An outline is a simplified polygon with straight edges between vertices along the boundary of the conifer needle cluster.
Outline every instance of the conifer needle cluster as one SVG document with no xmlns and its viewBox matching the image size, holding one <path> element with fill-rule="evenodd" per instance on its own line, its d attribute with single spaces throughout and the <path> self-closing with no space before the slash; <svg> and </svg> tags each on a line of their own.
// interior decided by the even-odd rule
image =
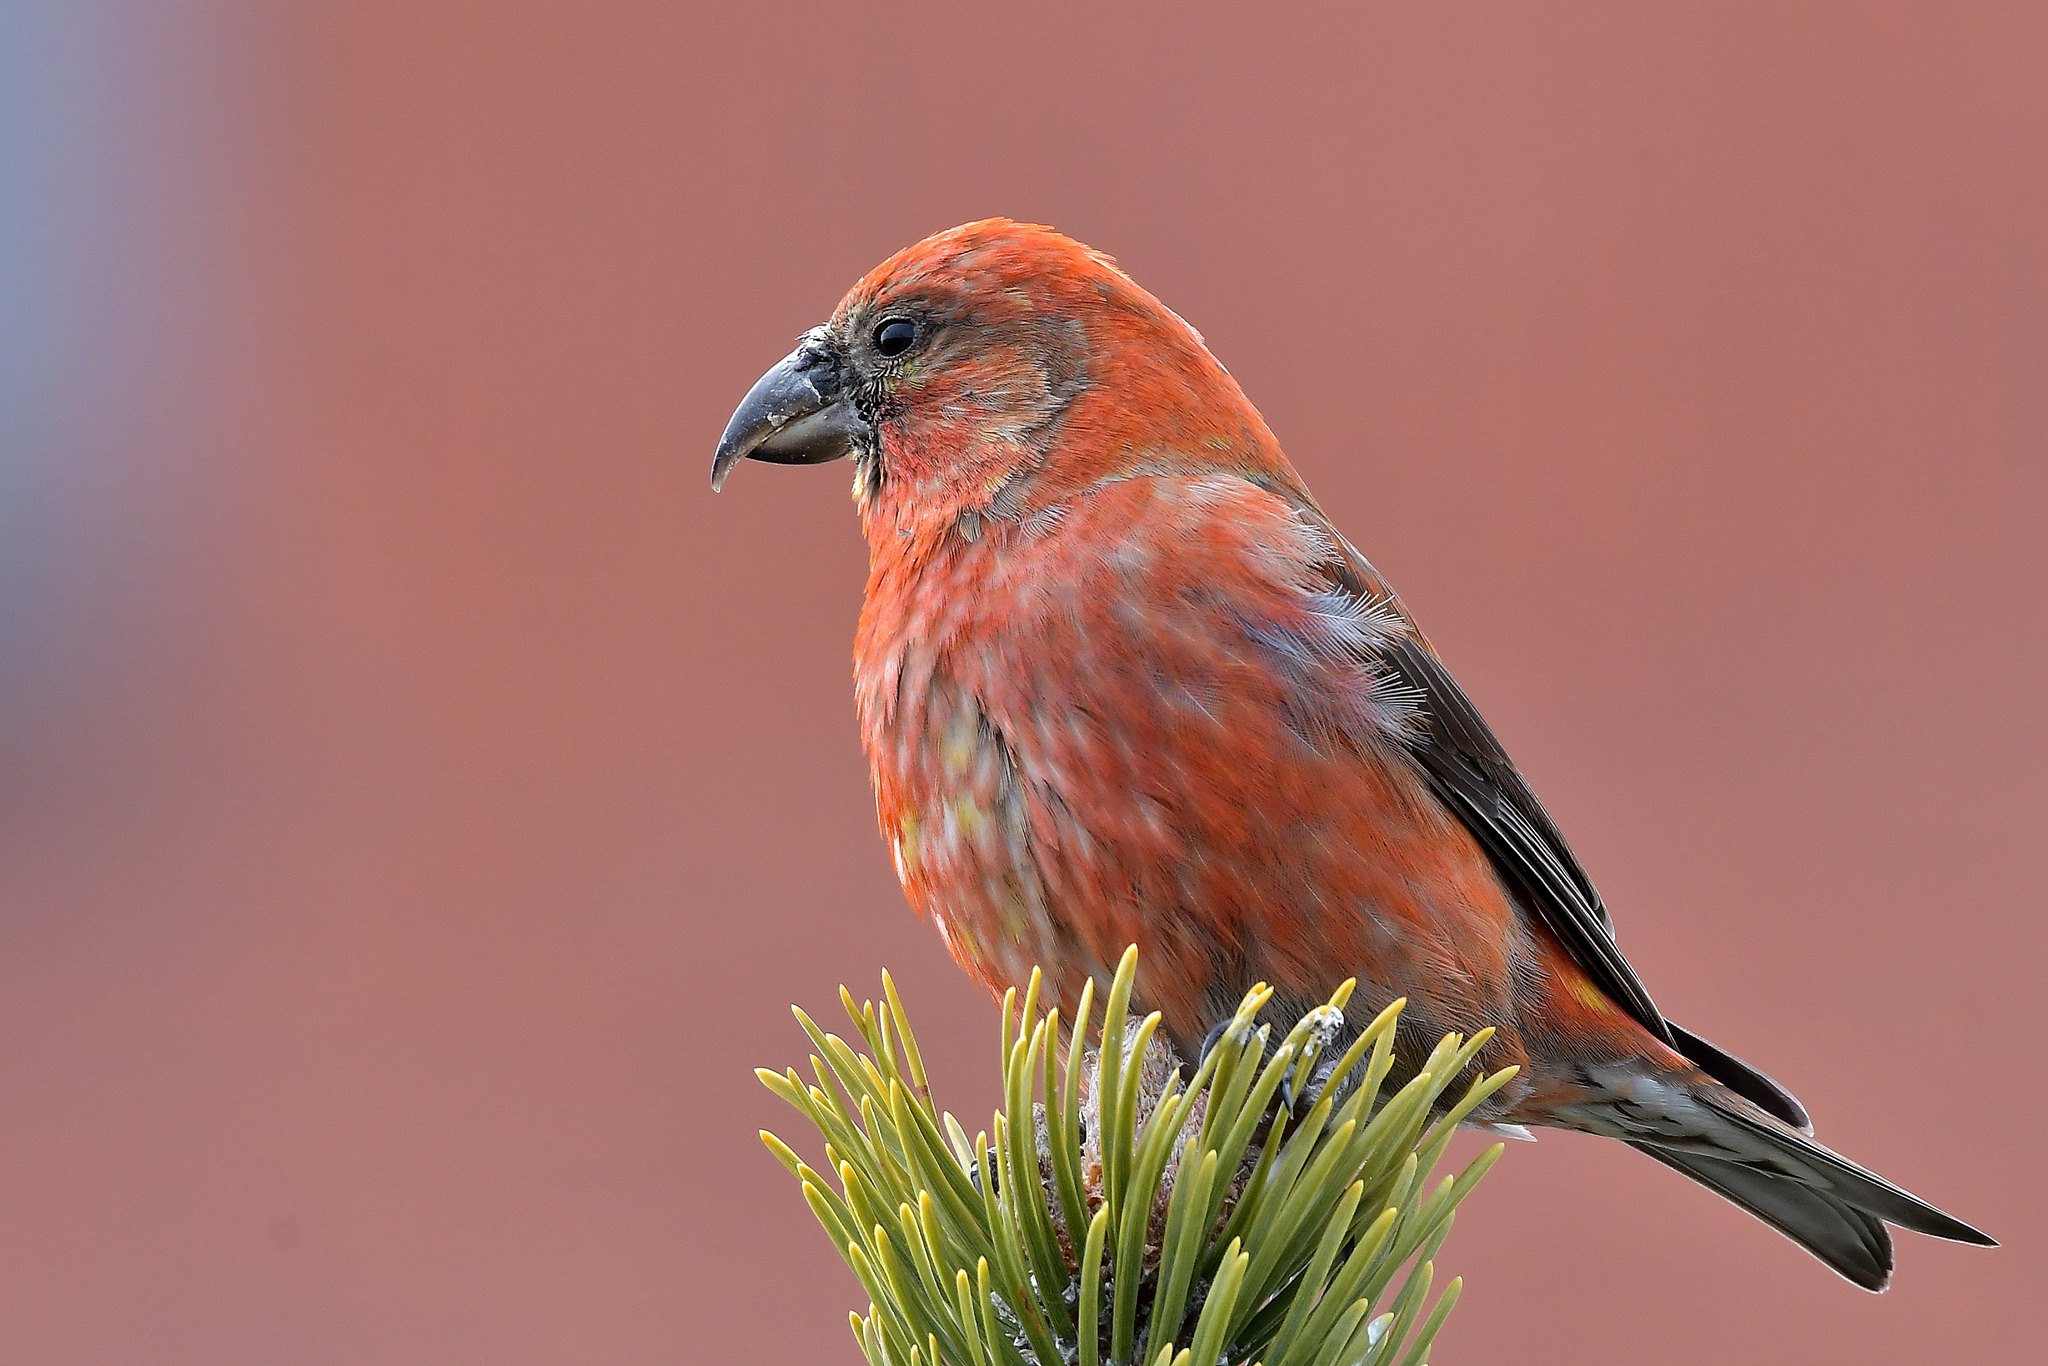
<svg viewBox="0 0 2048 1366">
<path fill-rule="evenodd" d="M 1417 1366 L 1460 1295 L 1454 1278 L 1431 1300 L 1436 1258 L 1457 1207 L 1501 1152 L 1497 1144 L 1456 1175 L 1432 1178 L 1459 1121 L 1512 1074 L 1483 1075 L 1453 1096 L 1489 1035 L 1445 1037 L 1411 1079 L 1390 1090 L 1398 1001 L 1337 1050 L 1350 983 L 1280 1037 L 1257 1018 L 1271 992 L 1256 988 L 1191 1075 L 1159 1034 L 1159 1016 L 1130 1019 L 1136 951 L 1125 954 L 1095 1021 L 1093 983 L 1084 988 L 1069 1029 L 1056 1008 L 1041 1013 L 1039 978 L 1004 1002 L 1002 1039 L 1004 1105 L 975 1136 L 932 1103 L 922 1058 L 893 982 L 885 975 L 881 1003 L 841 995 L 857 1041 L 849 1043 L 796 1012 L 815 1049 L 811 1076 L 762 1070 L 761 1080 L 823 1135 L 822 1171 L 770 1133 L 763 1141 L 801 1183 L 804 1197 L 872 1301 L 852 1327 L 871 1366 Z"/>
</svg>

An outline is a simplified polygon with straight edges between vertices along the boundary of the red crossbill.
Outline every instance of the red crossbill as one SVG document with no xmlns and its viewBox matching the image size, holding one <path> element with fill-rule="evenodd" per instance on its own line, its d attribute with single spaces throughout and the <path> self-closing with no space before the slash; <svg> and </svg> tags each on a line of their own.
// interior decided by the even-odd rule
<svg viewBox="0 0 2048 1366">
<path fill-rule="evenodd" d="M 855 650 L 857 709 L 885 836 L 907 895 L 970 974 L 998 992 L 1043 966 L 1057 994 L 1109 976 L 1126 944 L 1140 946 L 1142 998 L 1185 1055 L 1262 980 L 1283 1009 L 1304 1010 L 1349 976 L 1367 1013 L 1404 996 L 1403 1039 L 1417 1052 L 1446 1031 L 1496 1030 L 1486 1062 L 1521 1070 L 1477 1118 L 1497 1126 L 1549 1125 L 1618 1138 L 1754 1213 L 1861 1287 L 1883 1288 L 1894 1264 L 1887 1224 L 1982 1245 L 1990 1238 L 1816 1143 L 1802 1105 L 1770 1078 L 1666 1019 L 1619 950 L 1606 907 L 1543 807 L 1383 578 L 1330 523 L 1252 404 L 1191 327 L 1097 252 L 1047 229 L 990 219 L 933 236 L 878 266 L 747 395 L 716 449 L 714 488 L 742 457 L 798 465 L 848 456 L 871 563 Z"/>
</svg>

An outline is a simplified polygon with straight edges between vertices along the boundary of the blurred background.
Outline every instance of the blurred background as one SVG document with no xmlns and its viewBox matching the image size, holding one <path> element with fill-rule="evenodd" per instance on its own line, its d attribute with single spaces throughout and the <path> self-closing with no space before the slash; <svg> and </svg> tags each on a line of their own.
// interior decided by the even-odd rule
<svg viewBox="0 0 2048 1366">
<path fill-rule="evenodd" d="M 972 1120 L 994 1104 L 995 1013 L 900 902 L 855 740 L 848 656 L 865 561 L 840 469 L 744 469 L 721 499 L 705 487 L 712 443 L 746 386 L 876 260 L 935 229 L 994 212 L 1052 222 L 1106 250 L 1207 334 L 1341 524 L 1401 587 L 1595 872 L 1634 960 L 1673 1014 L 1790 1082 L 1838 1146 L 2007 1240 L 1990 1254 L 1905 1238 L 1896 1290 L 1867 1298 L 1713 1198 L 1616 1146 L 1560 1135 L 1513 1150 L 1465 1215 L 1445 1260 L 1471 1282 L 1440 1361 L 1913 1362 L 2003 1357 L 2037 1324 L 2048 1210 L 2039 1163 L 2045 646 L 2041 533 L 2048 410 L 2048 18 L 2036 4 L 1378 5 L 1212 21 L 1037 7 L 997 18 L 943 7 L 355 3 L 0 6 L 0 1359 L 24 1363 L 852 1362 L 854 1285 L 754 1130 L 788 1123 L 749 1072 L 806 1053 L 786 1010 L 895 970 L 921 1020 L 944 1100 Z"/>
</svg>

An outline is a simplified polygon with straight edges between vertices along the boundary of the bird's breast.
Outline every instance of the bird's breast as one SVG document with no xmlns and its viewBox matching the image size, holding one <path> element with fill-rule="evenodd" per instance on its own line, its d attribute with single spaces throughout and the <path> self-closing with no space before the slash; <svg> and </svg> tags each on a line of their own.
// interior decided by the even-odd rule
<svg viewBox="0 0 2048 1366">
<path fill-rule="evenodd" d="M 879 823 L 909 901 L 934 921 L 953 956 L 993 990 L 1025 979 L 1036 964 L 1055 969 L 1073 954 L 1050 914 L 1040 851 L 1034 847 L 1032 791 L 1004 715 L 1016 699 L 988 696 L 987 669 L 1000 646 L 990 633 L 1022 608 L 1006 598 L 1010 584 L 983 537 L 962 537 L 957 528 L 929 541 L 911 536 L 875 555 L 855 650 L 856 706 L 876 792 Z"/>
<path fill-rule="evenodd" d="M 856 650 L 856 697 L 882 825 L 911 903 L 937 921 L 954 955 L 994 990 L 1046 967 L 1061 998 L 1139 943 L 1147 1004 L 1165 1012 L 1175 1037 L 1198 1039 L 1258 979 L 1305 1006 L 1356 974 L 1384 1000 L 1420 981 L 1437 982 L 1444 1018 L 1494 1019 L 1500 1012 L 1511 911 L 1486 860 L 1435 802 L 1389 727 L 1374 673 L 1352 647 L 1371 622 L 1319 598 L 1311 559 L 1319 548 L 1285 509 L 1243 483 L 1128 479 L 1055 515 L 876 547 Z"/>
</svg>

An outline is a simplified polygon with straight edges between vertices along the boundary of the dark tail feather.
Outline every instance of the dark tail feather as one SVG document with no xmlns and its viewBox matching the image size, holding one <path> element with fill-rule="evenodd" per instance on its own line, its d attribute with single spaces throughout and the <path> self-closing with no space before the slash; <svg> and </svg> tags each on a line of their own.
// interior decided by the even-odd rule
<svg viewBox="0 0 2048 1366">
<path fill-rule="evenodd" d="M 1697 1087 L 1692 1094 L 1732 1127 L 1732 1132 L 1702 1134 L 1723 1151 L 1717 1154 L 1692 1143 L 1676 1148 L 1634 1140 L 1633 1145 L 1713 1190 L 1778 1229 L 1853 1282 L 1873 1291 L 1885 1288 L 1894 1262 L 1886 1223 L 1945 1240 L 1995 1247 L 1994 1239 L 1819 1144 L 1772 1115 L 1758 1112 L 1746 1098 L 1710 1087 Z"/>
<path fill-rule="evenodd" d="M 1679 1052 L 1713 1079 L 1804 1134 L 1811 1135 L 1814 1127 L 1805 1108 L 1786 1088 L 1766 1074 L 1680 1026 L 1666 1023 Z"/>
<path fill-rule="evenodd" d="M 1831 1195 L 1800 1184 L 1789 1178 L 1694 1153 L 1662 1148 L 1638 1141 L 1633 1147 L 1701 1183 L 1786 1235 L 1854 1284 L 1873 1292 L 1886 1289 L 1894 1264 L 1892 1243 L 1883 1221 Z"/>
</svg>

